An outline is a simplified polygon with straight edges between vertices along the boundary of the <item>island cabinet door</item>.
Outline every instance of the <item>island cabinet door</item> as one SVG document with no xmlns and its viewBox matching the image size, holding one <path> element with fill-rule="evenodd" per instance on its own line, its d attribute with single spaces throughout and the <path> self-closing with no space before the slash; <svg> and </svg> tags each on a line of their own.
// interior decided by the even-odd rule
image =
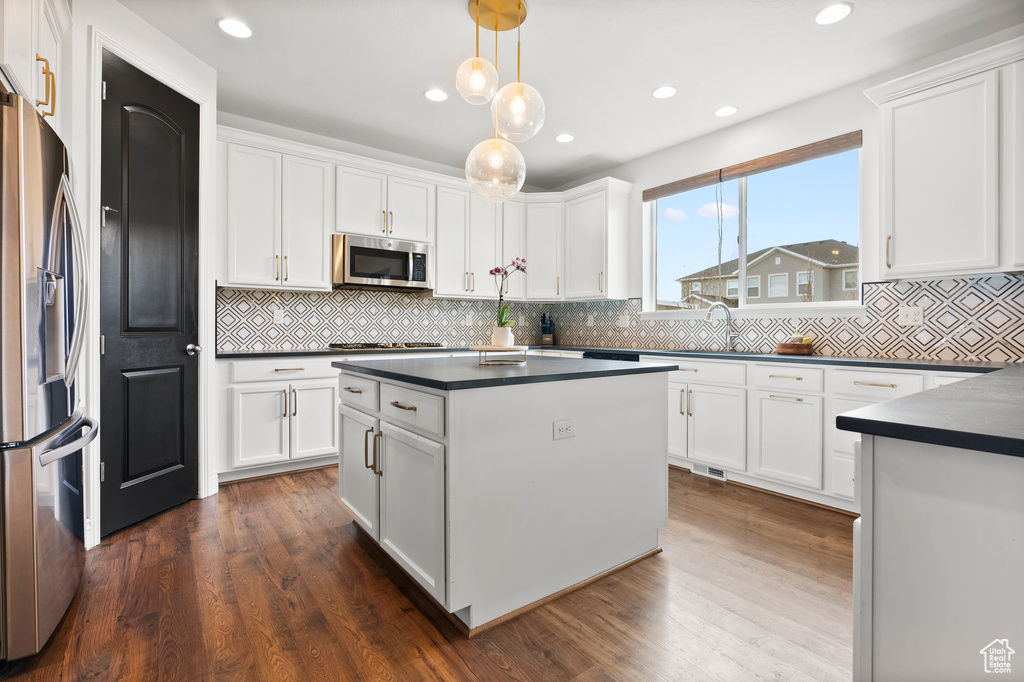
<svg viewBox="0 0 1024 682">
<path fill-rule="evenodd" d="M 688 389 L 688 456 L 691 460 L 736 471 L 746 471 L 746 390 L 742 389 L 689 384 Z"/>
<path fill-rule="evenodd" d="M 380 511 L 379 478 L 376 472 L 375 457 L 379 457 L 380 440 L 377 419 L 341 405 L 340 410 L 340 428 L 339 497 L 354 515 L 357 523 L 375 540 L 380 541 L 379 526 Z"/>
<path fill-rule="evenodd" d="M 397 562 L 440 604 L 445 604 L 444 464 L 444 446 L 391 425 L 382 421 L 383 444 L 379 466 L 381 473 L 381 512 L 380 545 Z"/>
</svg>

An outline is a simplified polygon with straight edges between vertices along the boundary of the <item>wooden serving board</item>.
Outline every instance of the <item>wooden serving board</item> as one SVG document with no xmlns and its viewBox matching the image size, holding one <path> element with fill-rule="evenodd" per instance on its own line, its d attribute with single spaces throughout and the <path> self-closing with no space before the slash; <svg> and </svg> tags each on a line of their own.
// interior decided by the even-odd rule
<svg viewBox="0 0 1024 682">
<path fill-rule="evenodd" d="M 811 355 L 813 351 L 813 344 L 777 343 L 776 352 L 779 354 L 806 355 Z"/>
</svg>

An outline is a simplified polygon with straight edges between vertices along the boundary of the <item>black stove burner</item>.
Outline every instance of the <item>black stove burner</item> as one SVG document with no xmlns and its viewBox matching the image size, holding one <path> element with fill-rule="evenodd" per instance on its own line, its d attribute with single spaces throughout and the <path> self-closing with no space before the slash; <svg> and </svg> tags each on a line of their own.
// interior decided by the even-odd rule
<svg viewBox="0 0 1024 682">
<path fill-rule="evenodd" d="M 333 349 L 346 350 L 371 350 L 394 349 L 433 348 L 441 348 L 442 344 L 434 342 L 398 342 L 396 343 L 332 343 L 328 346 Z"/>
</svg>

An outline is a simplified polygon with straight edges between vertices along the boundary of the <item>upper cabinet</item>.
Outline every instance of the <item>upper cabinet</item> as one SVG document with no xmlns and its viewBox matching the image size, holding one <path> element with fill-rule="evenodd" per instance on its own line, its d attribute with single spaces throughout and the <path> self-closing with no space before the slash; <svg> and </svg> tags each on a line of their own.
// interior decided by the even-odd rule
<svg viewBox="0 0 1024 682">
<path fill-rule="evenodd" d="M 437 223 L 435 295 L 462 298 L 493 298 L 497 296 L 492 277 L 488 273 L 499 261 L 501 254 L 501 205 L 484 201 L 467 190 L 438 186 L 437 191 Z"/>
<path fill-rule="evenodd" d="M 0 7 L 0 70 L 6 83 L 13 91 L 29 100 L 57 132 L 61 133 L 60 123 L 62 118 L 60 105 L 67 100 L 57 93 L 66 93 L 61 76 L 61 50 L 62 36 L 71 28 L 71 12 L 66 0 L 2 0 Z"/>
<path fill-rule="evenodd" d="M 566 192 L 564 215 L 564 265 L 565 273 L 564 296 L 566 300 L 626 299 L 628 271 L 627 212 L 626 210 L 631 184 L 607 178 Z"/>
<path fill-rule="evenodd" d="M 333 166 L 327 163 L 240 144 L 227 143 L 222 146 L 222 167 L 226 174 L 224 191 L 227 228 L 227 279 L 223 284 L 233 286 L 326 291 L 331 289 L 330 252 L 329 248 L 330 214 L 333 203 Z"/>
<path fill-rule="evenodd" d="M 502 203 L 502 240 L 500 264 L 506 266 L 513 262 L 514 257 L 526 258 L 525 233 L 525 205 L 519 201 L 511 200 Z M 526 275 L 522 273 L 516 273 L 506 279 L 504 295 L 506 299 L 517 300 L 525 300 L 526 292 Z"/>
<path fill-rule="evenodd" d="M 1024 38 L 1019 38 L 865 91 L 881 109 L 881 224 L 883 273 L 890 278 L 940 276 L 993 272 L 1024 266 L 1024 206 L 1021 202 L 1022 139 L 1024 135 L 1024 110 L 1021 103 Z"/>
<path fill-rule="evenodd" d="M 336 232 L 386 237 L 423 242 L 433 242 L 435 207 L 435 186 L 426 182 L 359 168 L 338 166 L 336 175 L 337 189 L 337 201 L 335 227 Z"/>
<path fill-rule="evenodd" d="M 562 221 L 563 205 L 562 201 L 541 201 L 536 203 L 527 203 L 526 208 L 526 295 L 528 300 L 554 301 L 563 299 L 562 276 L 562 261 L 563 227 Z"/>
</svg>

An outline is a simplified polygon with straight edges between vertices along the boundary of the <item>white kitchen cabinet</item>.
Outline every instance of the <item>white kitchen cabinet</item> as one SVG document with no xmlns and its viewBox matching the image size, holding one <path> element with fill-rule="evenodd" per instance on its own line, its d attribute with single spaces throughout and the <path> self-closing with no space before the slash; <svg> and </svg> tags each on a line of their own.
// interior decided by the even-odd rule
<svg viewBox="0 0 1024 682">
<path fill-rule="evenodd" d="M 229 443 L 231 468 L 249 467 L 305 458 L 337 454 L 337 381 L 330 379 L 301 381 L 286 381 L 234 384 L 228 390 L 231 420 Z"/>
<path fill-rule="evenodd" d="M 526 216 L 525 205 L 516 201 L 507 201 L 502 204 L 502 243 L 500 263 L 504 267 L 511 263 L 515 257 L 526 258 L 525 238 L 525 220 Z M 511 300 L 524 300 L 526 295 L 526 275 L 520 272 L 509 277 L 506 282 L 505 298 Z M 529 262 L 526 268 L 529 272 Z"/>
<path fill-rule="evenodd" d="M 526 256 L 527 260 L 526 295 L 528 300 L 550 301 L 563 299 L 562 278 L 562 256 L 563 230 L 562 225 L 563 203 L 554 201 L 548 202 L 526 204 Z"/>
<path fill-rule="evenodd" d="M 60 134 L 63 108 L 67 99 L 61 71 L 62 36 L 71 28 L 71 12 L 67 0 L 3 0 L 0 6 L 0 72 L 12 91 L 26 98 L 41 113 L 54 113 L 43 118 Z M 47 62 L 53 77 L 47 78 L 44 66 Z"/>
<path fill-rule="evenodd" d="M 445 449 L 443 445 L 382 421 L 379 429 L 382 434 L 378 468 L 380 472 L 380 546 L 439 603 L 445 603 L 445 520 L 444 497 Z"/>
<path fill-rule="evenodd" d="M 627 218 L 626 213 L 630 184 L 608 178 L 567 192 L 564 210 L 564 294 L 566 300 L 622 299 L 627 297 L 626 291 L 628 272 Z M 575 197 L 580 191 L 586 193 Z"/>
<path fill-rule="evenodd" d="M 751 473 L 767 478 L 814 489 L 822 489 L 822 397 L 814 395 L 757 390 L 751 394 L 751 424 L 752 432 Z"/>
<path fill-rule="evenodd" d="M 501 259 L 501 219 L 500 206 L 485 201 L 473 195 L 467 190 L 437 187 L 438 210 L 437 215 L 438 224 L 435 251 L 436 269 L 434 295 L 439 296 L 465 298 L 495 298 L 497 294 L 493 279 L 488 273 Z"/>
<path fill-rule="evenodd" d="M 747 426 L 746 403 L 746 389 L 690 384 L 687 389 L 688 393 L 687 457 L 694 461 L 735 471 L 746 471 L 746 438 Z"/>
<path fill-rule="evenodd" d="M 399 239 L 431 243 L 434 232 L 434 216 L 435 186 L 429 183 L 366 169 L 338 166 L 336 173 L 336 188 L 337 198 L 335 232 L 393 237 Z"/>
<path fill-rule="evenodd" d="M 328 164 L 257 147 L 228 143 L 225 148 L 226 158 L 227 258 L 228 264 L 227 285 L 282 289 L 330 291 L 331 287 L 329 236 L 329 214 L 332 201 L 331 178 L 332 167 Z"/>
<path fill-rule="evenodd" d="M 374 539 L 379 541 L 380 495 L 380 485 L 375 469 L 374 453 L 379 453 L 379 443 L 374 440 L 375 434 L 379 432 L 379 421 L 373 417 L 343 405 L 340 409 L 340 432 L 339 497 L 354 515 L 357 523 Z"/>
<path fill-rule="evenodd" d="M 686 409 L 687 385 L 669 381 L 668 388 L 667 410 L 668 414 L 668 455 L 683 459 L 687 459 L 688 419 Z"/>
<path fill-rule="evenodd" d="M 1016 168 L 1020 168 L 1022 122 L 1018 106 L 1021 84 L 1019 60 L 1024 59 L 1024 38 L 1019 38 L 867 90 L 865 94 L 881 107 L 881 176 L 882 272 L 890 278 L 919 277 L 996 272 L 1024 263 L 1020 237 L 1024 233 L 1019 180 L 1014 180 Z"/>
</svg>

